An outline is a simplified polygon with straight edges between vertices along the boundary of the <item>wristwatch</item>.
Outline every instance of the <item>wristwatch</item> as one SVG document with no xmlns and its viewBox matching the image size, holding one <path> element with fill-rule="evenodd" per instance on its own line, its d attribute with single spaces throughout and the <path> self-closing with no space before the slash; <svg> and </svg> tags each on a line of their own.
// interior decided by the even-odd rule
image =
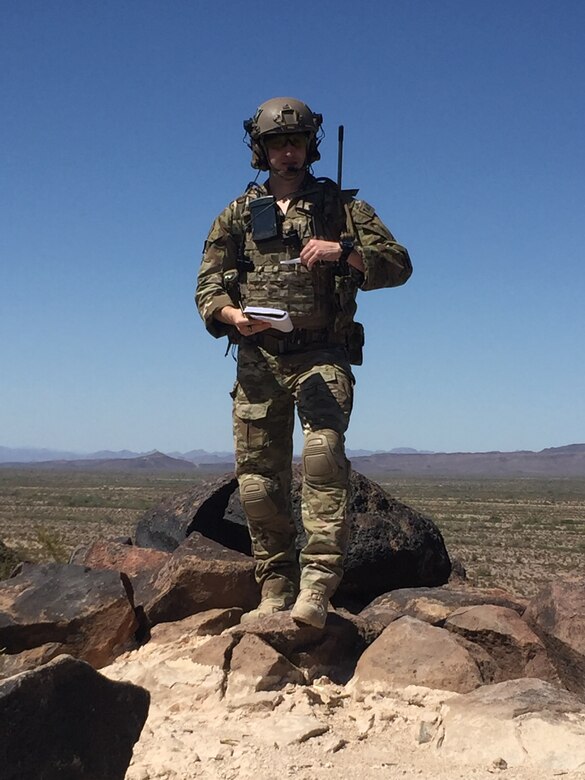
<svg viewBox="0 0 585 780">
<path fill-rule="evenodd" d="M 338 261 L 342 266 L 347 263 L 347 261 L 355 246 L 354 240 L 350 238 L 342 238 L 339 242 L 341 249 L 341 254 Z"/>
</svg>

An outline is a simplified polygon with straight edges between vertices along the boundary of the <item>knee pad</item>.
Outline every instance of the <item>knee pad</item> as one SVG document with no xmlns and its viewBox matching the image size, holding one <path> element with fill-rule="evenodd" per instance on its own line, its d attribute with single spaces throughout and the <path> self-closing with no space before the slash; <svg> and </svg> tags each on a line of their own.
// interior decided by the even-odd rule
<svg viewBox="0 0 585 780">
<path fill-rule="evenodd" d="M 316 432 L 311 432 L 306 436 L 303 449 L 303 463 L 305 478 L 309 484 L 320 485 L 334 483 L 344 476 L 347 469 L 341 434 L 331 429 L 327 429 Z"/>
<path fill-rule="evenodd" d="M 247 518 L 253 521 L 261 521 L 266 520 L 276 515 L 278 511 L 276 506 L 270 495 L 272 484 L 268 479 L 258 475 L 253 474 L 244 476 L 239 479 L 240 497 L 242 506 Z"/>
</svg>

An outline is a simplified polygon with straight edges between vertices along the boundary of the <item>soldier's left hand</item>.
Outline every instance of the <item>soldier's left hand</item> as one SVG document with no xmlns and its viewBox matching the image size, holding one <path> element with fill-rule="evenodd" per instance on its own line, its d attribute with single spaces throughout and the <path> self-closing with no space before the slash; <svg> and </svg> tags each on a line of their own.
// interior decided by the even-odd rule
<svg viewBox="0 0 585 780">
<path fill-rule="evenodd" d="M 302 264 L 306 266 L 309 270 L 318 262 L 335 262 L 339 259 L 341 252 L 341 248 L 339 242 L 316 239 L 313 238 L 304 246 L 300 253 L 300 257 Z"/>
</svg>

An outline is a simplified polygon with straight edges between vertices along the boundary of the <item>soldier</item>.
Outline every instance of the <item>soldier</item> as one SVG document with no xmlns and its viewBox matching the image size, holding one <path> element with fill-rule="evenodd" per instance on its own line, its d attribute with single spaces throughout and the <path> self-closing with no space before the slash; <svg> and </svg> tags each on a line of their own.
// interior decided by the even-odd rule
<svg viewBox="0 0 585 780">
<path fill-rule="evenodd" d="M 347 515 L 350 464 L 345 455 L 345 436 L 352 407 L 354 378 L 350 364 L 361 364 L 363 327 L 354 321 L 357 291 L 403 285 L 413 270 L 408 253 L 396 241 L 369 204 L 354 198 L 355 191 L 342 191 L 332 180 L 313 177 L 311 165 L 318 160 L 322 117 L 296 98 L 275 98 L 263 103 L 244 125 L 252 155 L 252 167 L 270 173 L 265 184 L 252 184 L 216 218 L 206 239 L 195 300 L 208 332 L 216 338 L 226 335 L 237 348 L 237 380 L 232 392 L 236 469 L 242 505 L 248 521 L 261 596 L 260 605 L 242 619 L 253 619 L 292 607 L 293 620 L 320 628 L 325 625 L 328 602 L 342 578 L 343 560 L 349 534 Z M 307 540 L 297 561 L 290 498 L 293 426 L 295 405 L 303 428 L 302 518 Z M 294 329 L 286 334 L 244 313 L 246 306 L 272 307 L 288 311 Z"/>
</svg>

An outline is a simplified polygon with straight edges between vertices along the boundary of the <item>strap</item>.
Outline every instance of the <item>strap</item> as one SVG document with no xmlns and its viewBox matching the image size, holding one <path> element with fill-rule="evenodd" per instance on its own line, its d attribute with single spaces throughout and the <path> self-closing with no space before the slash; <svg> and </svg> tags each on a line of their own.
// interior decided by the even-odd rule
<svg viewBox="0 0 585 780">
<path fill-rule="evenodd" d="M 279 355 L 297 352 L 301 352 L 309 348 L 315 348 L 318 346 L 332 346 L 332 343 L 329 330 L 326 328 L 322 329 L 295 329 L 290 333 L 276 336 L 265 333 L 260 333 L 255 336 L 246 339 L 246 343 L 253 343 L 273 355 Z"/>
</svg>

